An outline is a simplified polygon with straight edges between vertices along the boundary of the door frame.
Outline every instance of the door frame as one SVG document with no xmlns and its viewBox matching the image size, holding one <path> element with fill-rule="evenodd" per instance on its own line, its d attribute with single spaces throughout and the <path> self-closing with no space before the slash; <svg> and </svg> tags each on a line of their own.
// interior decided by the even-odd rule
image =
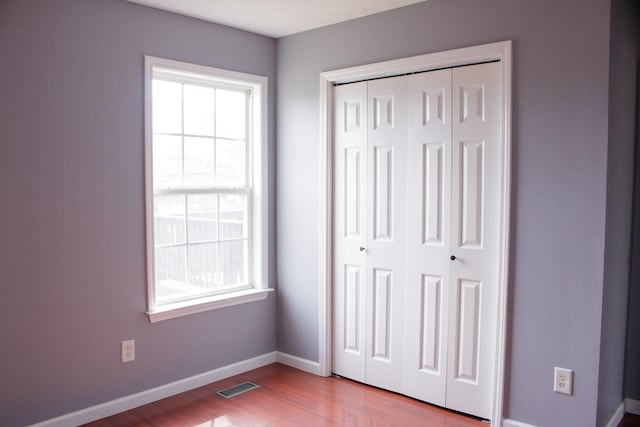
<svg viewBox="0 0 640 427">
<path fill-rule="evenodd" d="M 491 422 L 493 426 L 502 426 L 503 412 L 506 342 L 508 303 L 508 290 L 510 238 L 511 175 L 512 140 L 511 136 L 512 78 L 512 41 L 505 41 L 487 44 L 334 70 L 320 73 L 320 97 L 319 210 L 320 221 L 319 248 L 319 357 L 318 375 L 330 376 L 332 367 L 332 317 L 333 197 L 333 88 L 335 84 L 385 77 L 491 61 L 500 61 L 500 82 L 503 92 L 501 175 L 501 207 L 499 250 L 498 317 L 496 328 L 496 352 L 493 400 Z"/>
</svg>

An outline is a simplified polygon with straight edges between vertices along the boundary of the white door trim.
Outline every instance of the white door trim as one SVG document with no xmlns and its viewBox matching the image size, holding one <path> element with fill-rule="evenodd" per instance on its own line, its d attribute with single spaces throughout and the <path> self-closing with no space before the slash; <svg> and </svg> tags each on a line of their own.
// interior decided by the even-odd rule
<svg viewBox="0 0 640 427">
<path fill-rule="evenodd" d="M 333 199 L 332 189 L 333 169 L 333 122 L 333 86 L 337 83 L 343 83 L 448 67 L 498 60 L 501 65 L 501 82 L 503 90 L 503 140 L 501 181 L 502 195 L 501 193 L 500 258 L 498 292 L 498 317 L 496 347 L 496 361 L 493 399 L 492 426 L 502 425 L 504 390 L 504 372 L 506 344 L 510 236 L 511 176 L 511 96 L 512 74 L 512 41 L 494 43 L 428 54 L 325 72 L 320 74 L 320 154 L 319 181 L 320 230 L 319 242 L 320 246 L 319 285 L 319 374 L 327 377 L 331 374 L 332 360 L 332 288 L 331 284 L 332 270 L 332 222 Z"/>
</svg>

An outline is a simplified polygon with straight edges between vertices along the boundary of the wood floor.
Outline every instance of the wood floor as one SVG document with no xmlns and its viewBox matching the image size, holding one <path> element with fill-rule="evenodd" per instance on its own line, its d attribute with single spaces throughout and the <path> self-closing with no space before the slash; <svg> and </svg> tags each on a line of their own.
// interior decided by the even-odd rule
<svg viewBox="0 0 640 427">
<path fill-rule="evenodd" d="M 93 427 L 136 426 L 178 427 L 281 427 L 343 426 L 356 427 L 410 426 L 441 427 L 472 427 L 489 425 L 480 421 L 408 398 L 341 378 L 323 378 L 278 364 L 273 364 L 116 415 L 86 425 Z M 218 396 L 215 392 L 248 380 L 258 384 L 259 388 L 229 399 Z"/>
<path fill-rule="evenodd" d="M 618 425 L 618 427 L 640 427 L 640 416 L 628 413 L 626 413 L 622 420 Z"/>
</svg>

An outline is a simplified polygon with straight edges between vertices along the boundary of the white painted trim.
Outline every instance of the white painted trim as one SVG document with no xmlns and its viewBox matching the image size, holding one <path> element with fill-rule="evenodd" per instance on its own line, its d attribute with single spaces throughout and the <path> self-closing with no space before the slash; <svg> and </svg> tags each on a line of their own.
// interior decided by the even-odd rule
<svg viewBox="0 0 640 427">
<path fill-rule="evenodd" d="M 263 76 L 246 73 L 203 65 L 163 58 L 145 55 L 145 61 L 148 61 L 151 67 L 162 67 L 173 70 L 181 70 L 186 77 L 196 75 L 199 80 L 203 79 L 203 75 L 212 75 L 211 81 L 222 82 L 232 86 L 246 87 L 248 83 L 255 85 L 259 85 L 266 84 L 267 78 Z"/>
<path fill-rule="evenodd" d="M 276 351 L 269 353 L 219 368 L 200 374 L 127 396 L 38 423 L 30 427 L 64 427 L 84 424 L 125 411 L 190 390 L 236 375 L 277 362 L 278 355 Z"/>
<path fill-rule="evenodd" d="M 277 357 L 277 362 L 302 371 L 316 375 L 322 376 L 320 372 L 320 363 L 312 361 L 282 352 L 278 352 Z"/>
<path fill-rule="evenodd" d="M 607 424 L 606 423 L 606 427 L 617 427 L 620 422 L 624 416 L 625 412 L 625 401 L 623 400 L 618 407 Z"/>
<path fill-rule="evenodd" d="M 332 272 L 333 231 L 332 224 L 333 194 L 332 190 L 333 170 L 333 144 L 331 143 L 333 132 L 333 83 L 321 74 L 320 79 L 320 156 L 320 178 L 319 182 L 320 208 L 319 216 L 320 221 L 319 252 L 320 263 L 319 274 L 319 376 L 331 376 L 332 366 L 332 347 L 331 343 L 332 327 L 332 288 L 331 284 Z"/>
<path fill-rule="evenodd" d="M 257 301 L 266 299 L 269 293 L 275 290 L 267 287 L 267 289 L 251 289 L 217 295 L 211 297 L 165 305 L 153 312 L 147 312 L 150 322 L 152 323 L 198 313 L 215 309 Z"/>
<path fill-rule="evenodd" d="M 512 41 L 507 41 L 494 45 L 499 52 L 501 66 L 503 89 L 503 150 L 501 186 L 502 191 L 501 198 L 501 214 L 502 218 L 500 244 L 500 257 L 498 295 L 496 342 L 494 376 L 494 386 L 492 420 L 501 420 L 504 413 L 504 389 L 506 356 L 507 322 L 509 291 L 509 280 L 511 205 L 512 148 Z"/>
<path fill-rule="evenodd" d="M 636 415 L 640 415 L 640 401 L 638 400 L 628 398 L 626 399 L 625 400 L 625 411 L 632 414 Z"/>
<path fill-rule="evenodd" d="M 332 83 L 345 83 L 369 79 L 378 78 L 449 67 L 457 66 L 502 59 L 506 48 L 512 46 L 510 41 L 501 42 L 469 47 L 393 60 L 329 71 L 321 73 L 321 77 L 325 80 Z"/>
<path fill-rule="evenodd" d="M 332 159 L 333 111 L 332 88 L 335 83 L 342 83 L 460 65 L 499 60 L 501 65 L 504 115 L 503 120 L 503 168 L 501 172 L 502 193 L 501 198 L 501 210 L 502 216 L 501 231 L 498 316 L 492 420 L 502 420 L 503 410 L 508 299 L 509 256 L 510 250 L 511 163 L 512 159 L 511 129 L 512 41 L 500 42 L 464 48 L 324 72 L 320 74 L 320 202 L 319 319 L 319 367 L 322 375 L 330 375 L 332 360 L 332 329 L 331 324 L 332 302 L 331 294 L 332 222 L 332 178 L 333 170 Z"/>
<path fill-rule="evenodd" d="M 529 424 L 509 419 L 504 419 L 502 425 L 504 427 L 536 427 L 533 425 Z"/>
<path fill-rule="evenodd" d="M 147 304 L 147 310 L 151 310 L 156 306 L 155 295 L 155 272 L 153 254 L 155 249 L 154 234 L 153 203 L 153 190 L 152 186 L 153 178 L 153 169 L 152 134 L 150 131 L 152 128 L 152 85 L 153 67 L 154 63 L 150 56 L 145 56 L 144 61 L 145 72 L 144 77 L 144 133 L 145 189 L 145 232 L 146 254 Z"/>
</svg>

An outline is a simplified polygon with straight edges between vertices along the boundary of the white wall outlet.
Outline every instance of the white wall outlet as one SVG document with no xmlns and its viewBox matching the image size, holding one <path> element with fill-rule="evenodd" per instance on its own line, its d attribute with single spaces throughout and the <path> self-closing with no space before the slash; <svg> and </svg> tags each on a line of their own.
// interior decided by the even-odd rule
<svg viewBox="0 0 640 427">
<path fill-rule="evenodd" d="M 121 362 L 123 363 L 130 362 L 135 360 L 135 340 L 127 340 L 121 342 Z"/>
<path fill-rule="evenodd" d="M 570 395 L 572 395 L 573 391 L 573 370 L 558 367 L 554 367 L 554 392 Z"/>
</svg>

